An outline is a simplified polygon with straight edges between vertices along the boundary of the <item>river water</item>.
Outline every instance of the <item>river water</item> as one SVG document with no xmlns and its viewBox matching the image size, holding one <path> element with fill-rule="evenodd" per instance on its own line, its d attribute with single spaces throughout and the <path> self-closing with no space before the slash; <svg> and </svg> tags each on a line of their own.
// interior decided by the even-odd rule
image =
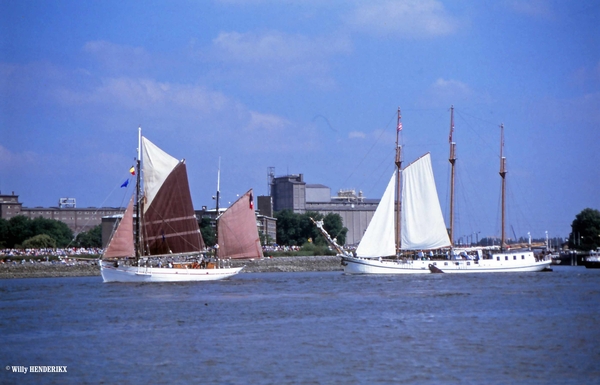
<svg viewBox="0 0 600 385">
<path fill-rule="evenodd" d="M 226 281 L 197 283 L 153 284 L 103 284 L 100 277 L 23 279 L 0 280 L 0 383 L 215 384 L 573 384 L 600 384 L 600 270 L 558 266 L 550 273 L 524 273 L 459 275 L 441 274 L 406 276 L 349 276 L 336 272 L 241 274 Z M 67 373 L 30 373 L 30 366 L 66 366 Z M 28 368 L 28 373 L 17 372 L 19 365 Z"/>
</svg>

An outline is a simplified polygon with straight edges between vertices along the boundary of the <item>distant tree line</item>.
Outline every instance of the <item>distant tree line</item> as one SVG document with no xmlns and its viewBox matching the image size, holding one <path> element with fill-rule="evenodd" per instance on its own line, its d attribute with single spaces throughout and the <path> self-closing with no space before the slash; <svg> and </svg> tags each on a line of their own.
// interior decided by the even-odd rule
<svg viewBox="0 0 600 385">
<path fill-rule="evenodd" d="M 572 223 L 572 231 L 569 236 L 569 248 L 586 251 L 594 250 L 600 247 L 600 211 L 596 209 L 586 208 L 580 212 Z"/>
<path fill-rule="evenodd" d="M 294 213 L 292 210 L 284 210 L 277 212 L 274 215 L 277 220 L 277 237 L 276 241 L 278 245 L 297 246 L 302 246 L 311 240 L 314 245 L 325 245 L 327 242 L 311 220 L 312 217 L 315 221 L 323 220 L 325 230 L 330 234 L 332 238 L 336 238 L 338 244 L 344 245 L 348 229 L 343 226 L 342 218 L 339 214 L 331 213 L 325 215 L 315 212 L 308 212 L 301 214 Z"/>
<path fill-rule="evenodd" d="M 75 240 L 72 230 L 63 222 L 56 220 L 40 217 L 33 219 L 21 215 L 13 217 L 8 220 L 0 218 L 0 248 L 62 248 L 70 246 L 73 247 L 101 247 L 102 243 L 101 238 L 101 225 L 96 226 L 88 231 L 78 234 Z"/>
</svg>

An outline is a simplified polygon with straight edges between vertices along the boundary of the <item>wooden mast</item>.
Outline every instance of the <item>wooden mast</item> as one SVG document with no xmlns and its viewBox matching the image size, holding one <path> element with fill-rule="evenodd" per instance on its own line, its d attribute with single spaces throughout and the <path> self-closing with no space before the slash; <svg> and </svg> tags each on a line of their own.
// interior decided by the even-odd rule
<svg viewBox="0 0 600 385">
<path fill-rule="evenodd" d="M 216 203 L 216 209 L 215 226 L 216 238 L 215 236 L 217 249 L 216 248 L 215 254 L 218 259 L 219 256 L 219 246 L 218 241 L 219 243 L 218 234 L 218 225 L 219 213 L 220 191 L 220 162 L 221 158 L 219 157 L 218 169 L 217 180 Z"/>
<path fill-rule="evenodd" d="M 456 153 L 455 155 L 456 144 L 453 140 L 454 122 L 453 117 L 453 113 L 454 109 L 452 104 L 451 109 L 450 130 L 449 138 L 450 150 L 449 161 L 451 164 L 451 176 L 450 199 L 450 219 L 449 228 L 450 226 L 449 234 L 451 247 L 453 246 L 453 242 L 454 238 L 453 234 L 454 232 L 454 199 L 455 177 L 455 171 Z"/>
<path fill-rule="evenodd" d="M 397 117 L 396 150 L 395 163 L 397 171 L 396 202 L 397 206 L 396 213 L 397 233 L 396 240 L 396 254 L 399 255 L 401 247 L 401 204 L 401 167 L 402 163 L 401 152 L 401 146 L 399 141 L 400 131 L 402 130 L 401 115 L 401 111 L 399 106 L 398 108 Z"/>
<path fill-rule="evenodd" d="M 138 146 L 137 151 L 136 170 L 137 174 L 136 185 L 136 215 L 135 238 L 135 254 L 138 259 L 142 255 L 140 226 L 141 217 L 140 210 L 141 201 L 140 197 L 141 173 L 141 125 L 138 129 Z"/>
<path fill-rule="evenodd" d="M 500 125 L 501 131 L 500 156 L 500 171 L 499 173 L 502 179 L 502 184 L 501 207 L 502 212 L 501 235 L 501 250 L 504 251 L 506 247 L 505 230 L 505 212 L 506 190 L 506 159 L 503 154 L 504 140 L 504 128 L 503 124 Z"/>
</svg>

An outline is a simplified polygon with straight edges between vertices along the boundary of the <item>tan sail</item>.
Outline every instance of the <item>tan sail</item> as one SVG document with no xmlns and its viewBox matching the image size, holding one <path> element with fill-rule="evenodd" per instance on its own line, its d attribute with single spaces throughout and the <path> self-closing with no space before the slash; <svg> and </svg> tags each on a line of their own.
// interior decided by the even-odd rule
<svg viewBox="0 0 600 385">
<path fill-rule="evenodd" d="M 134 257 L 135 253 L 133 235 L 133 195 L 118 225 L 108 245 L 104 254 L 104 258 L 108 259 L 115 258 L 125 258 Z"/>
<path fill-rule="evenodd" d="M 195 214 L 190 192 L 185 162 L 181 161 L 175 167 L 164 181 L 154 197 L 151 204 L 146 208 L 143 217 L 143 238 L 145 255 L 153 255 L 177 253 L 198 252 L 205 247 Z"/>
<path fill-rule="evenodd" d="M 263 258 L 262 248 L 260 242 L 254 209 L 252 189 L 241 197 L 230 207 L 222 214 L 218 220 L 218 230 L 219 258 L 231 258 L 235 259 L 250 258 Z"/>
</svg>

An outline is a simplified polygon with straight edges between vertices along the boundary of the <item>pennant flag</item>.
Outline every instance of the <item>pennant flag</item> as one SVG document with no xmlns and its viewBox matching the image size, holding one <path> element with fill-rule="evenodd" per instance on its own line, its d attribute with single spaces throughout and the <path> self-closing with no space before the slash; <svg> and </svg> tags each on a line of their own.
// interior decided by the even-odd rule
<svg viewBox="0 0 600 385">
<path fill-rule="evenodd" d="M 402 130 L 402 123 L 400 120 L 398 123 L 397 130 L 398 132 Z"/>
<path fill-rule="evenodd" d="M 136 167 L 132 166 L 129 171 L 131 174 L 131 175 L 135 175 L 135 168 Z"/>
<path fill-rule="evenodd" d="M 122 187 L 127 187 L 129 182 L 129 179 L 128 179 L 119 187 L 124 188 Z"/>
</svg>

